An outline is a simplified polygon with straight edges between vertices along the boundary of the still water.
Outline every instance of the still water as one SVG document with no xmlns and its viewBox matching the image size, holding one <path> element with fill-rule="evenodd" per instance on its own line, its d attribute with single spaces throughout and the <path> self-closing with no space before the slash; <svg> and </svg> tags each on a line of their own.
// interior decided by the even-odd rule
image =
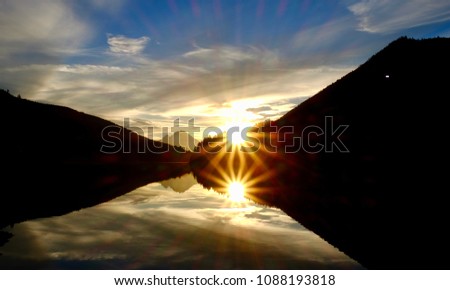
<svg viewBox="0 0 450 290">
<path fill-rule="evenodd" d="M 154 183 L 137 189 L 109 202 L 61 216 L 28 221 L 15 225 L 10 231 L 15 235 L 8 243 L 0 248 L 0 269 L 306 269 L 350 269 L 361 268 L 360 265 L 310 231 L 305 228 L 278 209 L 260 206 L 250 201 L 235 202 L 223 195 L 205 189 L 195 182 L 191 174 L 183 177 L 159 183 Z"/>
</svg>

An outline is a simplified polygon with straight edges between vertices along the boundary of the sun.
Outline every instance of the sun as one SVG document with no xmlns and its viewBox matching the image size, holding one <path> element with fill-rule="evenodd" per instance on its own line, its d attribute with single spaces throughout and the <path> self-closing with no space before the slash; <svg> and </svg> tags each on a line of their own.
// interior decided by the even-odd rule
<svg viewBox="0 0 450 290">
<path fill-rule="evenodd" d="M 239 182 L 233 181 L 235 182 L 231 182 L 228 187 L 228 196 L 231 201 L 236 202 L 242 202 L 246 200 L 245 197 L 245 186 L 240 182 Z"/>
<path fill-rule="evenodd" d="M 237 132 L 233 134 L 232 133 L 231 139 L 231 143 L 235 146 L 241 145 L 245 143 L 246 141 L 246 140 L 242 138 L 241 133 L 242 132 Z"/>
</svg>

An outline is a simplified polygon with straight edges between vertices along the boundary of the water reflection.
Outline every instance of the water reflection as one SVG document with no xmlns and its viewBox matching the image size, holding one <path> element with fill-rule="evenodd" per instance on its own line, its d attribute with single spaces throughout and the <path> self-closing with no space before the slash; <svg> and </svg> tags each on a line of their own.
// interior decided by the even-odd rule
<svg viewBox="0 0 450 290">
<path fill-rule="evenodd" d="M 190 173 L 182 176 L 165 180 L 160 182 L 163 187 L 172 189 L 173 191 L 177 192 L 182 193 L 186 191 L 194 185 L 198 183 L 192 173 Z"/>
<path fill-rule="evenodd" d="M 171 190 L 158 183 L 153 183 L 135 190 L 111 201 L 62 216 L 29 221 L 18 224 L 12 229 L 14 236 L 7 244 L 0 249 L 0 268 L 5 269 L 161 269 L 246 269 L 361 268 L 358 264 L 277 209 L 259 206 L 247 200 L 238 204 L 230 201 L 227 197 L 205 189 L 197 184 L 182 194 Z"/>
</svg>

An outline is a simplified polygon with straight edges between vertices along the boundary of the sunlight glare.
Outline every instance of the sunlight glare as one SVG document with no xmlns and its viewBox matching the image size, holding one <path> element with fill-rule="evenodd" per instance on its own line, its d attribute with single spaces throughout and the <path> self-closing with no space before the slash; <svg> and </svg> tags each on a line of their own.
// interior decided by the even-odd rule
<svg viewBox="0 0 450 290">
<path fill-rule="evenodd" d="M 237 202 L 241 202 L 245 201 L 245 186 L 240 182 L 235 182 L 237 181 L 230 183 L 228 189 L 228 196 L 231 201 Z"/>
<path fill-rule="evenodd" d="M 241 132 L 236 132 L 231 135 L 231 140 L 232 144 L 236 146 L 236 145 L 240 145 L 246 142 L 246 140 L 242 138 Z"/>
<path fill-rule="evenodd" d="M 252 99 L 250 100 L 240 100 L 225 104 L 226 106 L 219 113 L 222 117 L 225 125 L 221 128 L 225 131 L 228 131 L 232 128 L 238 128 L 240 133 L 244 128 L 252 126 L 259 121 L 260 116 L 248 110 L 250 108 L 254 108 L 259 106 L 260 102 L 256 100 Z M 236 133 L 232 136 L 237 139 L 239 134 Z"/>
</svg>

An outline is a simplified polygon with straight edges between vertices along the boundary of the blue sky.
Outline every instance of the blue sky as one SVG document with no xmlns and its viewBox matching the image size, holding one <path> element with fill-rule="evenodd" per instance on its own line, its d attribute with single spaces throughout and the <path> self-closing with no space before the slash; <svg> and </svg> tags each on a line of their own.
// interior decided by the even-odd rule
<svg viewBox="0 0 450 290">
<path fill-rule="evenodd" d="M 0 51 L 0 87 L 29 99 L 64 105 L 120 123 L 126 118 L 131 118 L 133 126 L 168 126 L 177 116 L 185 120 L 194 117 L 200 126 L 247 124 L 267 118 L 277 118 L 304 100 L 352 70 L 390 42 L 402 35 L 418 38 L 450 37 L 450 2 L 443 0 L 380 1 L 366 0 L 316 1 L 270 0 L 184 0 L 133 1 L 115 0 L 72 1 L 44 0 L 3 0 L 0 4 L 0 25 L 2 40 Z"/>
</svg>

